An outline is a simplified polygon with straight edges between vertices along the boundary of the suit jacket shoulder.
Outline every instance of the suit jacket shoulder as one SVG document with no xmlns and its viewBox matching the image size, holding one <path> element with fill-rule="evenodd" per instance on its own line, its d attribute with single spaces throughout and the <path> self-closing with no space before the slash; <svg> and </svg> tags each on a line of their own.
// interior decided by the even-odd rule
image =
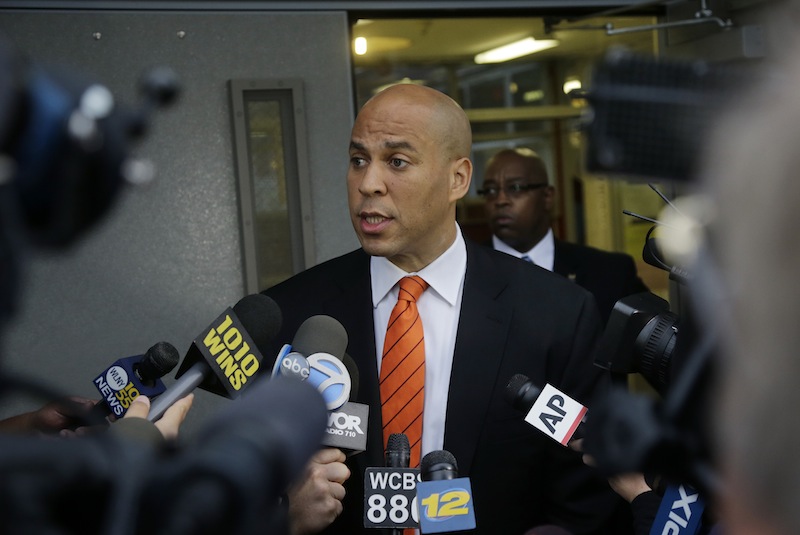
<svg viewBox="0 0 800 535">
<path fill-rule="evenodd" d="M 632 257 L 623 253 L 604 251 L 594 248 L 562 241 L 556 239 L 555 251 L 554 271 L 588 290 L 594 295 L 604 323 L 605 323 L 618 300 L 629 295 L 648 291 L 647 287 L 638 276 L 635 263 Z"/>
</svg>

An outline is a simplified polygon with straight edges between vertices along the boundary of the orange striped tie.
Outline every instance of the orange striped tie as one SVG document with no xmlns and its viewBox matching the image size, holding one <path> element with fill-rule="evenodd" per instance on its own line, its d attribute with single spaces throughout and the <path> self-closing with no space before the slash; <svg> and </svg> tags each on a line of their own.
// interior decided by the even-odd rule
<svg viewBox="0 0 800 535">
<path fill-rule="evenodd" d="M 389 436 L 394 433 L 403 433 L 407 435 L 411 449 L 410 467 L 417 467 L 420 460 L 424 398 L 425 360 L 423 327 L 416 304 L 417 299 L 429 285 L 419 276 L 401 278 L 398 300 L 392 312 L 388 323 L 382 358 L 380 377 L 380 391 L 382 406 L 383 430 L 384 445 L 387 444 Z"/>
</svg>

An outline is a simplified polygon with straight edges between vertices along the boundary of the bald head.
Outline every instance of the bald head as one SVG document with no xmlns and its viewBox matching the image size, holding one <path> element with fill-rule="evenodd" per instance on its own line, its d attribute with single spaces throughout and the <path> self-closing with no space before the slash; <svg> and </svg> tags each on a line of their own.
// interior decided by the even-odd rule
<svg viewBox="0 0 800 535">
<path fill-rule="evenodd" d="M 512 164 L 516 164 L 517 168 L 524 171 L 523 176 L 537 183 L 542 182 L 549 183 L 549 179 L 546 167 L 544 162 L 538 154 L 532 150 L 524 147 L 510 149 L 504 149 L 494 154 L 488 161 L 486 166 L 485 177 L 490 176 L 495 169 L 499 169 Z"/>
<path fill-rule="evenodd" d="M 445 94 L 429 87 L 413 84 L 398 84 L 389 87 L 372 97 L 363 107 L 360 114 L 375 106 L 387 106 L 396 107 L 400 114 L 412 108 L 424 108 L 426 112 L 422 116 L 425 122 L 425 128 L 450 159 L 469 158 L 471 152 L 472 138 L 471 127 L 467 115 L 457 102 Z"/>
<path fill-rule="evenodd" d="M 418 271 L 440 256 L 457 238 L 456 203 L 468 193 L 472 175 L 471 148 L 471 129 L 465 113 L 453 100 L 440 92 L 426 87 L 413 85 L 396 85 L 376 95 L 363 106 L 353 126 L 350 145 L 350 166 L 348 172 L 348 196 L 352 222 L 364 250 L 370 255 L 385 257 L 406 272 Z"/>
</svg>

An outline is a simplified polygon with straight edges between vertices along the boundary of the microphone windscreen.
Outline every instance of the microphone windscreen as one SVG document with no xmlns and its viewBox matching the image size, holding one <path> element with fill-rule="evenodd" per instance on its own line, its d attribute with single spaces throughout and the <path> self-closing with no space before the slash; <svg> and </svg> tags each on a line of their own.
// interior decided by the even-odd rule
<svg viewBox="0 0 800 535">
<path fill-rule="evenodd" d="M 458 469 L 456 459 L 449 451 L 443 450 L 436 450 L 430 452 L 423 457 L 420 463 L 420 474 L 423 481 L 446 480 L 458 477 Z"/>
<path fill-rule="evenodd" d="M 341 359 L 344 355 L 348 340 L 347 332 L 340 322 L 330 316 L 318 315 L 306 319 L 299 327 L 292 342 L 292 349 L 307 357 L 315 353 L 327 353 Z"/>
<path fill-rule="evenodd" d="M 147 350 L 142 360 L 136 368 L 139 378 L 144 382 L 156 380 L 164 376 L 176 367 L 180 359 L 177 349 L 171 344 L 167 342 L 158 342 Z"/>
<path fill-rule="evenodd" d="M 512 405 L 515 404 L 519 393 L 524 384 L 528 381 L 528 377 L 522 374 L 515 374 L 510 379 L 507 384 L 505 392 L 505 398 L 508 403 Z"/>
<path fill-rule="evenodd" d="M 266 355 L 272 341 L 276 336 L 282 325 L 282 313 L 276 302 L 271 298 L 262 294 L 250 294 L 239 300 L 233 308 L 234 312 L 260 352 Z"/>
<path fill-rule="evenodd" d="M 542 391 L 532 383 L 527 376 L 520 374 L 515 374 L 508 382 L 504 393 L 506 401 L 516 409 L 526 413 L 531 409 L 535 401 Z"/>
<path fill-rule="evenodd" d="M 396 452 L 410 451 L 410 447 L 408 437 L 403 433 L 394 433 L 389 436 L 387 443 L 386 451 L 398 451 Z"/>
<path fill-rule="evenodd" d="M 396 468 L 408 468 L 410 464 L 410 446 L 408 438 L 404 433 L 392 433 L 387 440 L 387 446 L 385 452 L 385 463 L 387 467 Z"/>
</svg>

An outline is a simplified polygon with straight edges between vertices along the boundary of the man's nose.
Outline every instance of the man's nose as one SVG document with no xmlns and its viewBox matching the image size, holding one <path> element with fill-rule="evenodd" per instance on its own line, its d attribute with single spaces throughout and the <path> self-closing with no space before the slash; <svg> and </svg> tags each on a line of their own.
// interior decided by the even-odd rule
<svg viewBox="0 0 800 535">
<path fill-rule="evenodd" d="M 378 195 L 386 193 L 386 183 L 381 173 L 380 166 L 373 163 L 370 163 L 363 171 L 359 185 L 359 192 L 365 195 Z"/>
</svg>

